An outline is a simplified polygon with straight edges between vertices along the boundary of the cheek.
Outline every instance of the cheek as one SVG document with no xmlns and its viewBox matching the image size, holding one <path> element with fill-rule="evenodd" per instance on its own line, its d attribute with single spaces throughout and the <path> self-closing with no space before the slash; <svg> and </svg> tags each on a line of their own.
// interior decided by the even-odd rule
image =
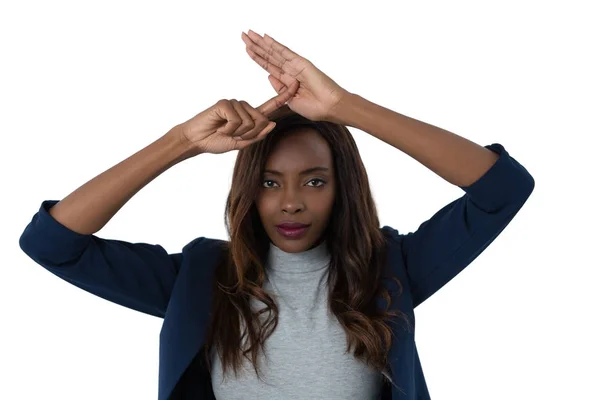
<svg viewBox="0 0 600 400">
<path fill-rule="evenodd" d="M 268 217 L 268 215 L 272 213 L 275 205 L 275 200 L 272 196 L 259 195 L 255 201 L 256 207 L 261 219 L 263 220 Z"/>
<path fill-rule="evenodd" d="M 312 208 L 316 214 L 317 213 L 322 216 L 327 216 L 331 213 L 332 209 L 335 199 L 335 190 L 330 190 L 321 194 L 323 195 L 321 196 L 313 202 Z"/>
</svg>

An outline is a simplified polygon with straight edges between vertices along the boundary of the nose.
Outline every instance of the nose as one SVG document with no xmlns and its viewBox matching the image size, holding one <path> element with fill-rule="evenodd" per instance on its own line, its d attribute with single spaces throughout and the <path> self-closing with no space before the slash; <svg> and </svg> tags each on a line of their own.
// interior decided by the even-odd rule
<svg viewBox="0 0 600 400">
<path fill-rule="evenodd" d="M 286 212 L 290 214 L 294 214 L 303 210 L 304 210 L 305 206 L 303 200 L 302 200 L 299 192 L 292 187 L 288 187 L 284 192 L 282 198 L 282 211 Z"/>
</svg>

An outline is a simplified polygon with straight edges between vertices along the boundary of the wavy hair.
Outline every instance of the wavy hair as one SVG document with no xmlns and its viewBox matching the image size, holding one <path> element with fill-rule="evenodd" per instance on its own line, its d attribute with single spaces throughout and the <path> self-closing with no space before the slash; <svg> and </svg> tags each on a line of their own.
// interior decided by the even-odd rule
<svg viewBox="0 0 600 400">
<path fill-rule="evenodd" d="M 323 121 L 314 122 L 292 111 L 286 104 L 268 117 L 278 124 L 265 139 L 239 151 L 234 168 L 231 188 L 226 201 L 225 222 L 230 239 L 224 246 L 220 263 L 215 272 L 212 308 L 204 349 L 206 365 L 211 372 L 210 350 L 214 348 L 220 356 L 224 378 L 228 368 L 233 368 L 236 377 L 245 356 L 251 363 L 260 380 L 257 364 L 259 347 L 264 352 L 265 341 L 277 328 L 279 311 L 277 303 L 262 287 L 265 281 L 265 267 L 270 241 L 262 225 L 255 202 L 261 186 L 262 174 L 269 154 L 285 133 L 297 128 L 304 127 L 315 129 L 329 144 L 335 169 L 336 191 L 331 218 L 324 234 L 331 259 L 327 274 L 328 306 L 346 332 L 348 353 L 354 347 L 354 357 L 381 371 L 387 367 L 393 332 L 386 322 L 392 322 L 393 317 L 401 315 L 412 329 L 409 318 L 399 310 L 389 311 L 391 298 L 382 281 L 386 264 L 386 244 L 370 189 L 367 174 L 354 139 L 346 126 Z M 380 295 L 387 303 L 384 311 L 377 310 L 377 299 Z M 253 310 L 251 303 L 252 297 L 266 306 L 259 310 Z M 403 292 L 402 283 L 395 277 L 389 276 L 398 283 L 399 293 Z M 269 319 L 259 318 L 267 312 Z"/>
</svg>

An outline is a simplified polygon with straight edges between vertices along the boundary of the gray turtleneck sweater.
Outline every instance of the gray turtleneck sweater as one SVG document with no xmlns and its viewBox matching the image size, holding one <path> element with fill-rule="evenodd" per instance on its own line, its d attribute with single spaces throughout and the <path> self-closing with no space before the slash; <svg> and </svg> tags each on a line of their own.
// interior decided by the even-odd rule
<svg viewBox="0 0 600 400">
<path fill-rule="evenodd" d="M 212 387 L 217 400 L 287 399 L 326 399 L 330 400 L 365 399 L 379 399 L 384 377 L 390 378 L 387 372 L 375 371 L 346 351 L 347 344 L 345 332 L 335 317 L 328 311 L 327 302 L 326 275 L 330 258 L 325 241 L 317 246 L 301 253 L 287 253 L 271 243 L 265 268 L 268 276 L 263 288 L 273 296 L 280 309 L 278 326 L 265 343 L 266 360 L 259 350 L 259 370 L 262 381 L 258 379 L 249 361 L 244 358 L 244 371 L 236 378 L 230 368 L 223 382 L 220 358 L 212 351 Z M 252 307 L 257 311 L 265 306 L 253 298 Z M 266 321 L 268 312 L 260 316 Z M 242 333 L 246 324 L 242 321 Z"/>
</svg>

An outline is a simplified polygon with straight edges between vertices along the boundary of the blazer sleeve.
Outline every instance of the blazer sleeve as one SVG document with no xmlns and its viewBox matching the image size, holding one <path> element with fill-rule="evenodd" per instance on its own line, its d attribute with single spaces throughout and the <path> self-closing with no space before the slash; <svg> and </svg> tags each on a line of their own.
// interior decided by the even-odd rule
<svg viewBox="0 0 600 400">
<path fill-rule="evenodd" d="M 20 247 L 29 257 L 52 273 L 64 280 L 88 292 L 115 303 L 151 315 L 164 318 L 167 306 L 182 260 L 182 252 L 170 254 L 160 245 L 143 243 L 131 243 L 119 240 L 104 239 L 92 234 L 81 234 L 71 230 L 54 219 L 48 212 L 59 200 L 47 200 L 42 202 L 39 210 L 26 227 L 19 240 Z M 193 245 L 199 238 L 185 245 L 184 250 Z"/>
<path fill-rule="evenodd" d="M 416 307 L 441 288 L 458 274 L 486 249 L 505 228 L 524 204 L 534 189 L 534 179 L 524 167 L 509 155 L 501 144 L 495 143 L 485 147 L 499 154 L 499 158 L 485 174 L 468 187 L 459 187 L 465 192 L 463 196 L 443 207 L 428 220 L 422 223 L 416 231 L 401 235 L 394 229 L 387 227 L 394 241 L 400 245 L 413 301 L 413 307 Z"/>
</svg>

